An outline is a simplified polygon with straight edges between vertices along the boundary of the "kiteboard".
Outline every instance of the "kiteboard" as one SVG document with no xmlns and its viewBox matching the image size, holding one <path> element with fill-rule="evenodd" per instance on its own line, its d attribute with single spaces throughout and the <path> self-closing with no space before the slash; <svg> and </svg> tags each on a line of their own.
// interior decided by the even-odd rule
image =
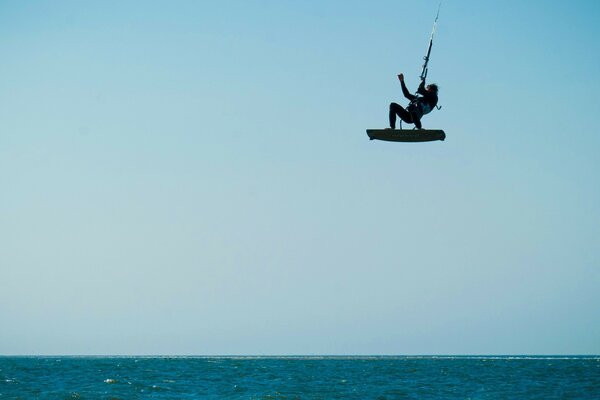
<svg viewBox="0 0 600 400">
<path fill-rule="evenodd" d="M 427 130 L 423 129 L 417 130 L 416 129 L 410 130 L 388 129 L 367 129 L 367 133 L 371 141 L 372 140 L 378 140 L 398 142 L 423 142 L 441 140 L 442 142 L 446 137 L 444 130 Z"/>
</svg>

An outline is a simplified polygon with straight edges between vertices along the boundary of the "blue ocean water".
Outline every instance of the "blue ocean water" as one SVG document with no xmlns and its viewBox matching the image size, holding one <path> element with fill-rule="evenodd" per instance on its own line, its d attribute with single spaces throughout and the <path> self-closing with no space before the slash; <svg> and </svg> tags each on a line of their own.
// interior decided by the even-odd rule
<svg viewBox="0 0 600 400">
<path fill-rule="evenodd" d="M 600 399 L 600 357 L 0 357 L 0 399 L 378 399 Z"/>
</svg>

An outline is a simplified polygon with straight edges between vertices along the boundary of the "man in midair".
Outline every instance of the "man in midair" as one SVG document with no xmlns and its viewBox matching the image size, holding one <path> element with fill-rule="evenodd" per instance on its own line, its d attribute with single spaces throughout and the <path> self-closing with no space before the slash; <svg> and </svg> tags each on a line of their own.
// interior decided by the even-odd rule
<svg viewBox="0 0 600 400">
<path fill-rule="evenodd" d="M 389 113 L 389 121 L 391 129 L 395 129 L 397 114 L 405 123 L 414 123 L 417 129 L 422 129 L 421 120 L 422 116 L 430 112 L 438 104 L 438 87 L 435 83 L 425 86 L 425 79 L 422 80 L 417 91 L 418 95 L 414 95 L 409 92 L 404 82 L 404 76 L 401 72 L 398 76 L 400 81 L 403 93 L 406 98 L 410 100 L 410 103 L 406 109 L 394 102 L 390 104 Z"/>
</svg>

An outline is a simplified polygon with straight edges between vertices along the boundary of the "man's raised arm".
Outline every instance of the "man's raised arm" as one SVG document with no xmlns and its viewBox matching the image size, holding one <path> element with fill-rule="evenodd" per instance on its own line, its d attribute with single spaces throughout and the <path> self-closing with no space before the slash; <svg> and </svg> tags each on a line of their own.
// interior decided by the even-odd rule
<svg viewBox="0 0 600 400">
<path fill-rule="evenodd" d="M 404 96 L 408 99 L 412 101 L 413 100 L 417 97 L 416 96 L 410 93 L 406 87 L 404 81 L 404 77 L 403 73 L 399 73 L 398 77 L 400 81 L 403 93 Z"/>
</svg>

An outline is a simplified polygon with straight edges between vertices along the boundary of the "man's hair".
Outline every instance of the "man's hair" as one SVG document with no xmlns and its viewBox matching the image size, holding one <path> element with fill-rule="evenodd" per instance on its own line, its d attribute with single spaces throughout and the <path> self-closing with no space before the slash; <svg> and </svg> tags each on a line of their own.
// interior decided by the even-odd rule
<svg viewBox="0 0 600 400">
<path fill-rule="evenodd" d="M 427 85 L 430 86 L 433 91 L 437 94 L 438 93 L 438 89 L 439 89 L 437 84 L 434 83 L 432 84 Z"/>
</svg>

